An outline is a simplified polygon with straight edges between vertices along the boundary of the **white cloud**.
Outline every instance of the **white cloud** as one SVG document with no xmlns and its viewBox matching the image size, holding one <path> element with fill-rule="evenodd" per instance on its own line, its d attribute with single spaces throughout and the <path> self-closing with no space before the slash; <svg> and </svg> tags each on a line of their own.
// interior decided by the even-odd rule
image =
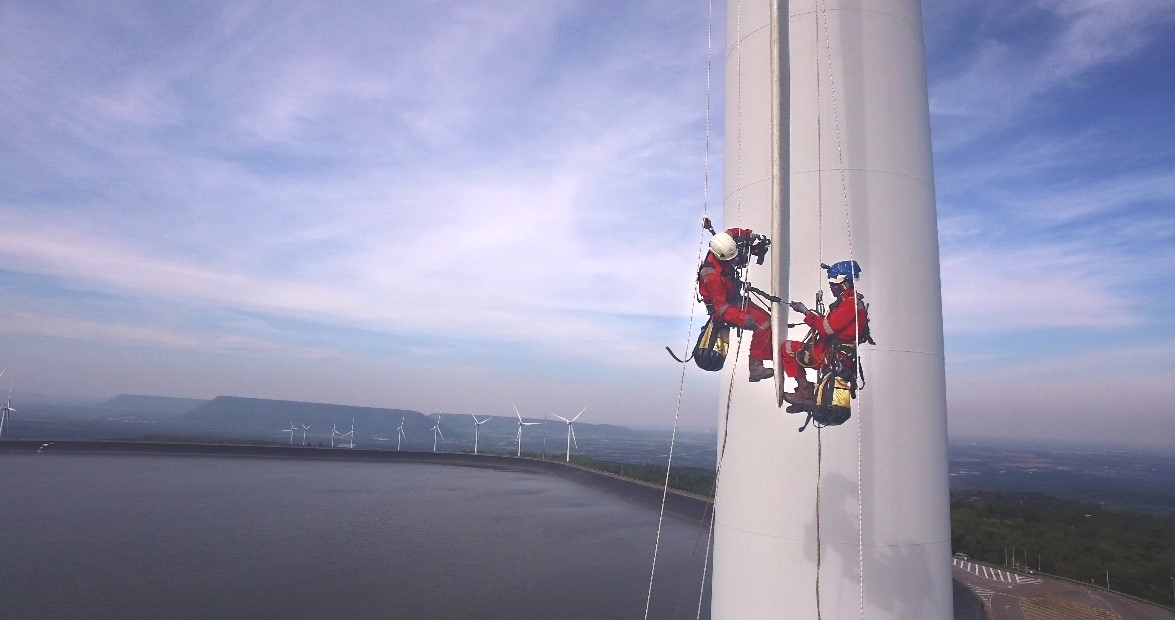
<svg viewBox="0 0 1175 620">
<path fill-rule="evenodd" d="M 976 246 L 945 251 L 941 260 L 945 330 L 952 333 L 992 333 L 1076 327 L 1101 327 L 1124 328 L 1140 325 L 1143 321 L 1133 298 L 1123 298 L 1121 266 L 1097 254 L 1078 251 L 1069 246 L 1041 245 L 1022 248 Z"/>
</svg>

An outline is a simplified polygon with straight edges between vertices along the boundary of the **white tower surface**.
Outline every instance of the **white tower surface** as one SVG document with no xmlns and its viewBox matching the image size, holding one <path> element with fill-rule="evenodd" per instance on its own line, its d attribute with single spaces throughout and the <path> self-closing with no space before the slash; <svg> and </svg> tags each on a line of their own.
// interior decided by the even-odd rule
<svg viewBox="0 0 1175 620">
<path fill-rule="evenodd" d="M 863 270 L 856 287 L 870 305 L 871 333 L 878 344 L 859 347 L 868 383 L 852 404 L 853 417 L 842 426 L 798 433 L 804 414 L 790 415 L 777 406 L 771 381 L 747 382 L 748 332 L 735 359 L 733 345 L 720 381 L 720 470 L 716 501 L 712 610 L 714 618 L 952 618 L 946 416 L 940 277 L 920 4 L 918 0 L 755 0 L 729 0 L 727 10 L 724 226 L 777 234 L 766 265 L 749 267 L 750 282 L 812 307 L 818 289 L 832 302 L 820 264 L 855 258 Z M 772 260 L 776 271 L 791 277 L 772 286 Z M 790 329 L 789 339 L 802 340 L 807 327 Z"/>
</svg>

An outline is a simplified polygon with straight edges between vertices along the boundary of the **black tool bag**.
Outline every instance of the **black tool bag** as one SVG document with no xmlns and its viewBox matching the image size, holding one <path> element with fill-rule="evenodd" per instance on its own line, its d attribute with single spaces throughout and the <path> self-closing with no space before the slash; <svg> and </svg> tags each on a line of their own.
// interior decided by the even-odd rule
<svg viewBox="0 0 1175 620">
<path fill-rule="evenodd" d="M 851 383 L 838 375 L 828 374 L 816 389 L 816 406 L 812 416 L 813 421 L 819 426 L 836 426 L 842 424 L 851 417 L 850 401 L 853 396 L 853 389 Z"/>
<path fill-rule="evenodd" d="M 730 326 L 721 322 L 717 322 L 711 317 L 701 331 L 694 349 L 692 357 L 699 368 L 708 371 L 719 371 L 723 366 L 728 353 L 730 340 L 729 336 Z"/>
</svg>

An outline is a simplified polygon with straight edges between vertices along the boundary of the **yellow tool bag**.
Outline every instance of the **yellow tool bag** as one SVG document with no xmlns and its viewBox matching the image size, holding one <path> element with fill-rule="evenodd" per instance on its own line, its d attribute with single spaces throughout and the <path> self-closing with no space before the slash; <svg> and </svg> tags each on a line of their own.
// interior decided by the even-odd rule
<svg viewBox="0 0 1175 620">
<path fill-rule="evenodd" d="M 724 323 L 716 323 L 712 317 L 706 323 L 700 333 L 696 344 L 690 356 L 683 360 L 674 353 L 670 347 L 665 348 L 678 363 L 685 363 L 693 359 L 699 368 L 708 371 L 717 371 L 722 368 L 728 353 L 730 340 L 729 336 L 730 326 Z"/>
<path fill-rule="evenodd" d="M 841 425 L 851 417 L 851 401 L 854 396 L 854 389 L 850 382 L 835 374 L 829 373 L 824 376 L 817 385 L 815 390 L 816 404 L 808 414 L 805 424 L 798 430 L 803 431 L 811 422 L 818 428 Z"/>
<path fill-rule="evenodd" d="M 707 371 L 717 371 L 722 368 L 728 353 L 730 339 L 729 335 L 730 329 L 729 325 L 723 323 L 716 325 L 714 319 L 709 319 L 701 331 L 693 352 L 693 358 L 698 367 Z"/>
</svg>

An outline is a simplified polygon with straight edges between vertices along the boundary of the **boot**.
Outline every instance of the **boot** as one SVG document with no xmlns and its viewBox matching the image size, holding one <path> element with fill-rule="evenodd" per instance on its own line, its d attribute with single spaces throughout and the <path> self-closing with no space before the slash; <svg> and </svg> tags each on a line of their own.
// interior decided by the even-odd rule
<svg viewBox="0 0 1175 620">
<path fill-rule="evenodd" d="M 783 399 L 794 406 L 788 408 L 788 412 L 795 413 L 790 410 L 794 407 L 799 411 L 803 411 L 805 407 L 813 407 L 815 404 L 815 396 L 814 385 L 809 382 L 803 382 L 798 384 L 794 393 L 783 393 Z"/>
<path fill-rule="evenodd" d="M 770 368 L 766 368 L 761 360 L 753 358 L 749 358 L 749 382 L 757 382 L 766 379 L 771 379 L 774 375 L 774 370 Z"/>
</svg>

